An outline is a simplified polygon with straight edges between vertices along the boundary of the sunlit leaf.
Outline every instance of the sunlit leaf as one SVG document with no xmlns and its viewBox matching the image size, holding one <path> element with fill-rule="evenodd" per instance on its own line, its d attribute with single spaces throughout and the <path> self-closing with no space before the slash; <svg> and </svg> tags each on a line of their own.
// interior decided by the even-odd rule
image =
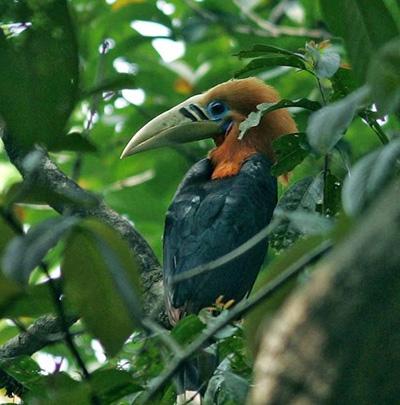
<svg viewBox="0 0 400 405">
<path fill-rule="evenodd" d="M 146 0 L 116 0 L 112 5 L 112 9 L 115 10 L 117 10 L 127 6 L 131 4 L 136 4 L 145 3 Z"/>
<path fill-rule="evenodd" d="M 174 328 L 171 332 L 171 335 L 177 342 L 181 344 L 185 343 L 189 343 L 194 340 L 194 338 L 198 336 L 205 327 L 206 325 L 195 315 L 188 315 L 179 322 Z"/>
<path fill-rule="evenodd" d="M 72 231 L 66 241 L 62 271 L 65 278 L 66 292 L 68 298 L 82 316 L 89 329 L 100 341 L 111 355 L 116 354 L 128 337 L 141 322 L 142 312 L 140 301 L 139 267 L 126 242 L 122 240 L 116 231 L 100 222 L 88 219 L 84 221 Z M 84 285 L 85 292 L 81 293 Z"/>
</svg>

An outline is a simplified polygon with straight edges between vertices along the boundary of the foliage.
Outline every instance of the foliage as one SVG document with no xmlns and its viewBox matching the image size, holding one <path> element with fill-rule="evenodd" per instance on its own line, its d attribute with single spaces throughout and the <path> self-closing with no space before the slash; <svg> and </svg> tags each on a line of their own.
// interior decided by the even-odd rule
<svg viewBox="0 0 400 405">
<path fill-rule="evenodd" d="M 152 323 L 144 316 L 138 259 L 115 230 L 96 220 L 78 218 L 67 213 L 59 217 L 49 205 L 76 203 L 89 208 L 102 201 L 131 219 L 159 257 L 165 211 L 181 179 L 192 163 L 203 157 L 212 145 L 206 142 L 142 154 L 122 161 L 118 158 L 130 135 L 153 117 L 190 96 L 233 77 L 256 75 L 278 89 L 283 99 L 275 104 L 260 104 L 241 125 L 242 135 L 270 111 L 288 107 L 298 124 L 299 133 L 283 136 L 274 143 L 277 159 L 272 172 L 280 177 L 280 199 L 275 216 L 270 255 L 257 282 L 257 291 L 314 248 L 320 242 L 355 226 L 344 214 L 357 219 L 399 172 L 400 159 L 399 136 L 400 103 L 399 46 L 400 8 L 394 0 L 320 0 L 319 4 L 305 0 L 287 2 L 239 1 L 117 0 L 113 1 L 63 0 L 0 1 L 0 125 L 5 124 L 15 147 L 27 153 L 22 163 L 28 174 L 22 181 L 2 149 L 0 153 L 0 313 L 0 344 L 4 344 L 43 315 L 51 313 L 66 319 L 76 314 L 83 318 L 64 336 L 51 337 L 59 343 L 46 346 L 36 354 L 9 359 L 0 358 L 0 384 L 32 404 L 69 403 L 140 403 L 166 367 L 209 329 L 215 318 L 191 315 L 183 320 L 170 332 Z M 205 403 L 234 404 L 244 402 L 251 380 L 252 359 L 247 346 L 256 347 L 256 336 L 297 284 L 306 283 L 309 267 L 301 278 L 293 280 L 240 323 L 225 327 L 212 341 L 219 354 L 219 364 L 206 389 Z M 43 190 L 32 185 L 44 147 L 61 169 L 94 195 L 85 200 L 74 190 Z M 168 404 L 175 402 L 175 386 L 170 378 L 157 393 L 157 401 Z"/>
</svg>

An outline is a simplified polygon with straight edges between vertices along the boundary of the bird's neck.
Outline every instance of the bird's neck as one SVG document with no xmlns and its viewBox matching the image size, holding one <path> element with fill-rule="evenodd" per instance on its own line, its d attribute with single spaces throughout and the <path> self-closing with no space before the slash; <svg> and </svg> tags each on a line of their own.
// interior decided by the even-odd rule
<svg viewBox="0 0 400 405">
<path fill-rule="evenodd" d="M 239 172 L 244 161 L 249 157 L 258 152 L 257 149 L 245 140 L 239 140 L 238 138 L 239 132 L 238 125 L 235 124 L 226 136 L 224 141 L 210 152 L 209 157 L 213 164 L 214 168 L 212 175 L 212 179 L 219 179 L 237 175 Z"/>
</svg>

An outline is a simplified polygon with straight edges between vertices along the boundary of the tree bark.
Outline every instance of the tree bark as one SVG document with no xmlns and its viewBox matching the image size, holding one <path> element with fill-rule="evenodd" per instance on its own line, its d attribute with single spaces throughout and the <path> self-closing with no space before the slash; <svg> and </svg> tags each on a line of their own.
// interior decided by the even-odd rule
<svg viewBox="0 0 400 405">
<path fill-rule="evenodd" d="M 250 394 L 249 403 L 253 405 L 274 404 L 392 404 L 400 402 L 400 209 L 400 179 L 386 188 L 376 203 L 362 215 L 354 229 L 317 267 L 309 283 L 297 291 L 276 316 L 263 335 L 255 365 L 255 384 Z"/>
</svg>

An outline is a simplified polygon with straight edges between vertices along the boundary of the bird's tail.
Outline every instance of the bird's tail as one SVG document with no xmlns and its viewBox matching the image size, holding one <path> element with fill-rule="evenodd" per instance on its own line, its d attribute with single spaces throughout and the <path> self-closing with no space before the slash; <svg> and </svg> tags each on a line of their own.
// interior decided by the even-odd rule
<svg viewBox="0 0 400 405">
<path fill-rule="evenodd" d="M 217 366 L 217 357 L 215 353 L 210 353 L 207 349 L 201 351 L 198 355 L 186 361 L 181 367 L 177 375 L 176 383 L 177 387 L 177 404 L 191 404 L 193 405 L 202 403 L 202 398 L 206 390 L 208 381 L 211 377 Z"/>
<path fill-rule="evenodd" d="M 182 366 L 178 373 L 176 384 L 177 384 L 177 405 L 182 404 L 201 404 L 201 384 L 198 365 L 198 358 L 196 358 L 186 361 Z"/>
</svg>

